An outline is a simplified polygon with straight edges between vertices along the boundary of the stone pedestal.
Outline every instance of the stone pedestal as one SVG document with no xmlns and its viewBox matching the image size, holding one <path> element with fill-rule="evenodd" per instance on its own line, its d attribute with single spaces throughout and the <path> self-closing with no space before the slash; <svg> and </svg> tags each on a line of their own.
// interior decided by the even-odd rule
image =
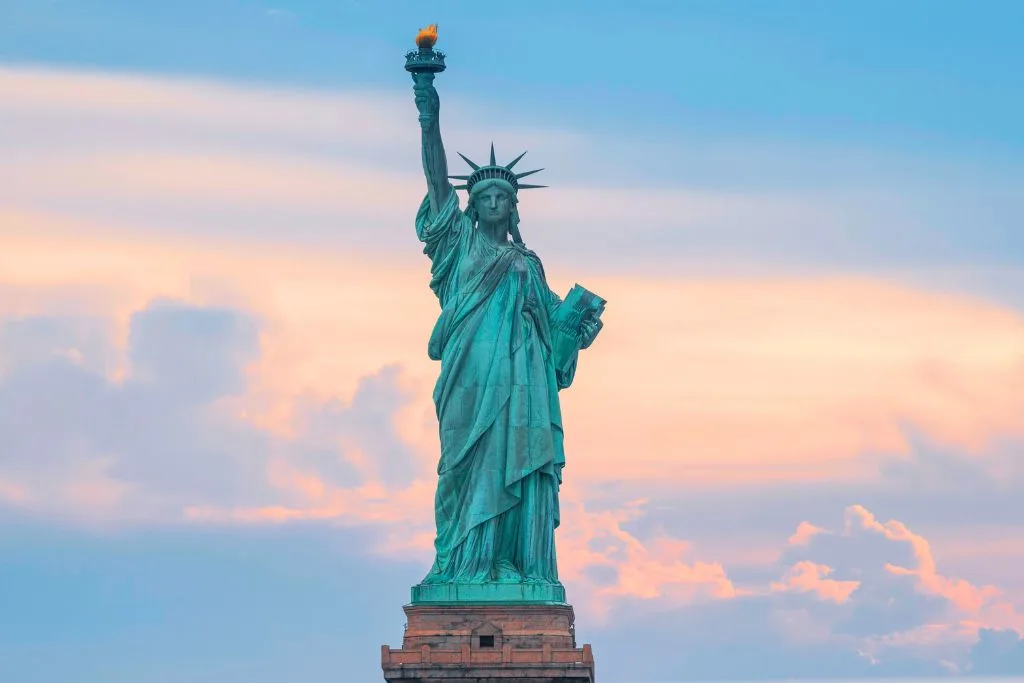
<svg viewBox="0 0 1024 683">
<path fill-rule="evenodd" d="M 401 650 L 382 645 L 382 666 L 385 680 L 421 683 L 494 683 L 498 681 L 523 681 L 533 683 L 594 683 L 594 661 L 590 645 L 576 646 L 573 609 L 568 605 L 519 604 L 429 605 L 412 604 L 405 607 L 407 622 Z"/>
</svg>

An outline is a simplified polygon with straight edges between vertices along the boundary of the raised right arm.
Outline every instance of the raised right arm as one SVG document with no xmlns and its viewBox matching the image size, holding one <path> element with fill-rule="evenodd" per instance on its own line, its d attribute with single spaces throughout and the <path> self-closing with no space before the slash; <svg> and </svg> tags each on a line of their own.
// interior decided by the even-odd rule
<svg viewBox="0 0 1024 683">
<path fill-rule="evenodd" d="M 432 215 L 437 215 L 453 190 L 448 180 L 447 162 L 439 127 L 439 98 L 433 84 L 434 74 L 413 72 L 415 101 L 418 109 L 421 128 L 422 162 L 427 184 Z"/>
</svg>

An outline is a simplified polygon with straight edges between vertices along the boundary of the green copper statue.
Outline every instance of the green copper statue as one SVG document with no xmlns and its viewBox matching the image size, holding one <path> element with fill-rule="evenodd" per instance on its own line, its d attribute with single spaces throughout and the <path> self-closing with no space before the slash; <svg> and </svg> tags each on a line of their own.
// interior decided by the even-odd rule
<svg viewBox="0 0 1024 683">
<path fill-rule="evenodd" d="M 421 584 L 413 589 L 413 602 L 478 601 L 565 601 L 556 566 L 554 531 L 559 523 L 558 493 L 564 465 L 563 431 L 558 392 L 572 384 L 579 350 L 590 346 L 600 331 L 604 300 L 577 285 L 564 301 L 549 289 L 539 257 L 524 245 L 519 228 L 517 191 L 537 186 L 519 183 L 519 179 L 536 171 L 517 174 L 512 170 L 523 154 L 505 166 L 497 164 L 492 144 L 488 165 L 479 165 L 462 156 L 473 172 L 466 176 L 449 176 L 439 125 L 439 99 L 433 83 L 435 74 L 444 69 L 444 55 L 432 50 L 437 28 L 431 27 L 417 39 L 421 50 L 407 54 L 407 68 L 412 74 L 422 136 L 422 160 L 428 190 L 416 218 L 416 231 L 432 264 L 430 285 L 442 309 L 428 343 L 429 357 L 442 363 L 433 396 L 440 428 L 441 451 L 435 506 L 436 527 L 436 560 Z M 460 209 L 456 189 L 468 190 L 466 211 Z M 466 181 L 456 188 L 449 183 L 449 177 Z"/>
</svg>

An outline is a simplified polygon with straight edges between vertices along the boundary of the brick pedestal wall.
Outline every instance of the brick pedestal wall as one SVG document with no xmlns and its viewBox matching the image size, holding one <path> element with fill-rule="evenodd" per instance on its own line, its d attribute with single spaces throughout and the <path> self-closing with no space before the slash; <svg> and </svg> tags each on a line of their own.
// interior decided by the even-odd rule
<svg viewBox="0 0 1024 683">
<path fill-rule="evenodd" d="M 382 646 L 382 664 L 385 680 L 430 683 L 491 683 L 497 681 L 528 681 L 532 683 L 594 683 L 594 660 L 590 645 L 576 648 L 573 609 L 566 605 L 409 605 L 405 609 L 407 622 L 401 650 Z"/>
</svg>

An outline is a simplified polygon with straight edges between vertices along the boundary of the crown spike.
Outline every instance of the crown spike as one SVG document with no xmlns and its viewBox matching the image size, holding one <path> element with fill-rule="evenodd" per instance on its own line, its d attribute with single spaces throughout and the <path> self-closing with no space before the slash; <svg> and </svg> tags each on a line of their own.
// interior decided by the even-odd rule
<svg viewBox="0 0 1024 683">
<path fill-rule="evenodd" d="M 463 185 L 455 186 L 455 189 L 464 189 L 470 192 L 478 183 L 490 180 L 501 180 L 511 185 L 513 192 L 523 189 L 545 188 L 547 185 L 519 184 L 519 179 L 529 176 L 544 170 L 543 168 L 527 171 L 517 174 L 511 169 L 525 156 L 526 150 L 520 154 L 508 164 L 504 166 L 497 163 L 493 140 L 490 145 L 489 160 L 488 165 L 481 165 L 474 162 L 459 151 L 459 155 L 474 171 L 468 175 L 449 175 L 449 179 L 465 181 Z"/>
<path fill-rule="evenodd" d="M 515 176 L 517 179 L 525 177 L 544 170 L 542 167 L 541 169 L 537 169 L 517 174 Z"/>
<path fill-rule="evenodd" d="M 475 171 L 481 167 L 460 152 L 457 152 L 462 159 Z"/>
<path fill-rule="evenodd" d="M 459 185 L 453 186 L 453 189 L 458 190 L 468 190 L 468 185 L 464 184 L 463 185 Z"/>
<path fill-rule="evenodd" d="M 505 166 L 506 169 L 510 170 L 524 157 L 527 152 L 525 151 L 522 153 Z"/>
</svg>

